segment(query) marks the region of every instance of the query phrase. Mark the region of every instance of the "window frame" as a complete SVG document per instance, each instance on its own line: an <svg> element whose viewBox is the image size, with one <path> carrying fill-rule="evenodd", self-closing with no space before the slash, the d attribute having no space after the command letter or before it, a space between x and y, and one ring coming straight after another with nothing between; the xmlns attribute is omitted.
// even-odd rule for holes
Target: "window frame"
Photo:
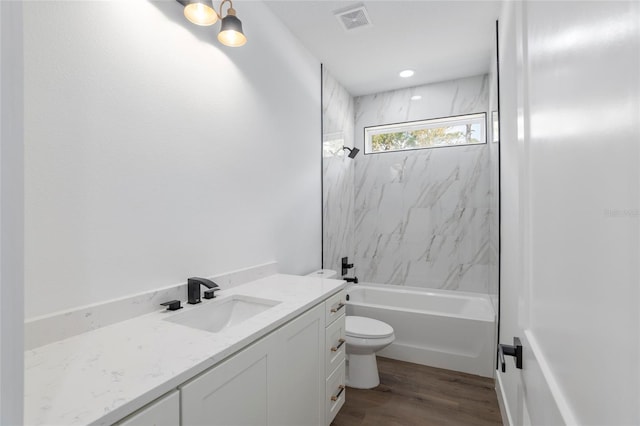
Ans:
<svg viewBox="0 0 640 426"><path fill-rule="evenodd" d="M394 153L410 151L415 151L428 149L445 148L486 145L488 143L487 136L487 130L488 126L487 117L487 112L476 112L474 113L470 113L448 116L438 117L401 122L382 124L371 126L365 126L363 129L363 147L364 155L373 155L389 153ZM371 145L367 138L368 137L367 133L369 129L398 126L396 127L404 126L408 127L422 122L441 121L452 119L452 121L458 118L473 116L482 116L483 128L483 141L478 143L471 143L433 146L429 147L418 147L414 148L379 151L369 151L367 147ZM391 128L389 133L393 133Z"/></svg>

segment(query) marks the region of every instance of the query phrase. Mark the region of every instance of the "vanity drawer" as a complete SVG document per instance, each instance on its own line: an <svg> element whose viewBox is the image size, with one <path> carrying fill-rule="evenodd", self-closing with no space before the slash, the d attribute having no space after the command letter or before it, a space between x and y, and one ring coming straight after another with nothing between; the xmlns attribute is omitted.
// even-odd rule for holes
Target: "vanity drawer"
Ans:
<svg viewBox="0 0 640 426"><path fill-rule="evenodd" d="M327 376L336 369L341 362L345 359L346 347L345 322L345 315L342 315L331 324L331 325L326 328L325 339L325 352L326 367L325 369Z"/></svg>
<svg viewBox="0 0 640 426"><path fill-rule="evenodd" d="M327 326L338 318L345 313L346 309L346 290L341 290L341 291L332 296L325 301L326 317L326 324Z"/></svg>
<svg viewBox="0 0 640 426"><path fill-rule="evenodd" d="M328 426L333 420L345 402L346 387L345 376L345 365L343 360L342 363L331 375L327 380L326 387L326 415L325 422Z"/></svg>

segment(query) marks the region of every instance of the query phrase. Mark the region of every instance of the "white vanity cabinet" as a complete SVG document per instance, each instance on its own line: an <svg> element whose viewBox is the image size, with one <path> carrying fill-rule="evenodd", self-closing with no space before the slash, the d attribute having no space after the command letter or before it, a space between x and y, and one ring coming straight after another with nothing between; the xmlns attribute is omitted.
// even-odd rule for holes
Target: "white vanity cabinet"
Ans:
<svg viewBox="0 0 640 426"><path fill-rule="evenodd" d="M324 381L325 365L325 358L322 350L325 340L325 322L323 305L320 304L275 332L273 336L273 356L269 361L269 425L286 426L302 426L307 425L320 426L324 424L324 408L323 399L325 391Z"/></svg>
<svg viewBox="0 0 640 426"><path fill-rule="evenodd" d="M343 281L282 274L270 275L222 290L217 299L194 306L185 306L182 312L169 312L158 307L157 311L131 318L134 311L122 314L128 319L71 337L50 345L45 345L25 352L25 381L30 387L24 398L24 423L33 426L55 424L92 424L126 426L202 426L206 425L325 426L329 421L327 403L344 381L340 372L343 357L342 346L332 351L326 346L340 344L341 326L326 327L345 317L342 296L336 296L346 286ZM154 294L143 302L150 307L159 301ZM64 389L41 385L54 382L65 382ZM344 397L342 393L329 412L332 416ZM182 292L182 285L165 293ZM77 347L89 348L78 353ZM137 297L130 302L137 304Z"/></svg>
<svg viewBox="0 0 640 426"><path fill-rule="evenodd" d="M146 406L139 410L123 420L113 426L175 426L180 424L180 405L179 392L175 390Z"/></svg>
<svg viewBox="0 0 640 426"><path fill-rule="evenodd" d="M325 319L324 304L321 303L218 365L181 386L182 426L203 425L273 425L284 426L323 425L325 421L325 361L323 348L325 341Z"/></svg>
<svg viewBox="0 0 640 426"><path fill-rule="evenodd" d="M346 291L342 290L326 300L324 305L326 326L324 347L325 355L325 397L324 401L325 411L325 424L328 425L332 422L340 409L344 404L346 396L345 368L346 350L345 320L346 300Z"/></svg>
<svg viewBox="0 0 640 426"><path fill-rule="evenodd" d="M267 424L268 359L271 351L271 344L269 335L243 350L192 380L181 386L181 426L212 425L228 426L235 425L258 426Z"/></svg>

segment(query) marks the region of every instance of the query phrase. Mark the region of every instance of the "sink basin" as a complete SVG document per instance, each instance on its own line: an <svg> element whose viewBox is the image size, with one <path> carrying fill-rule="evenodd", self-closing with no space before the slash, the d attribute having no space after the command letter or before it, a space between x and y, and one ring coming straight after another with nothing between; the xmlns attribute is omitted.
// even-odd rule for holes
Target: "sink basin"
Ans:
<svg viewBox="0 0 640 426"><path fill-rule="evenodd" d="M167 321L186 326L212 332L219 332L239 324L248 319L263 312L272 307L280 303L279 301L264 299L241 295L233 295L220 300L210 301L205 301L200 305L188 311L174 315L164 319Z"/></svg>

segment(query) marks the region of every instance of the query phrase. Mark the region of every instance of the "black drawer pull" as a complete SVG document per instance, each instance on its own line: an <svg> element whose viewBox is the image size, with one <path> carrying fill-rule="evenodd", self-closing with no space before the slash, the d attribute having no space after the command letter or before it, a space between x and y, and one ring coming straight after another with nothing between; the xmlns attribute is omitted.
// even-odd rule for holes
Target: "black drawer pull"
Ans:
<svg viewBox="0 0 640 426"><path fill-rule="evenodd" d="M344 344L346 340L341 338L337 341L339 342L337 346L331 347L331 351L334 352L338 351L340 347Z"/></svg>
<svg viewBox="0 0 640 426"><path fill-rule="evenodd" d="M335 307L331 309L331 313L335 313L339 311L340 309L344 308L345 304L341 302L340 302L337 307Z"/></svg>
<svg viewBox="0 0 640 426"><path fill-rule="evenodd" d="M344 385L341 385L340 384L338 393L334 396L331 397L331 401L335 402L336 401L338 400L343 391L344 391L345 387Z"/></svg>

